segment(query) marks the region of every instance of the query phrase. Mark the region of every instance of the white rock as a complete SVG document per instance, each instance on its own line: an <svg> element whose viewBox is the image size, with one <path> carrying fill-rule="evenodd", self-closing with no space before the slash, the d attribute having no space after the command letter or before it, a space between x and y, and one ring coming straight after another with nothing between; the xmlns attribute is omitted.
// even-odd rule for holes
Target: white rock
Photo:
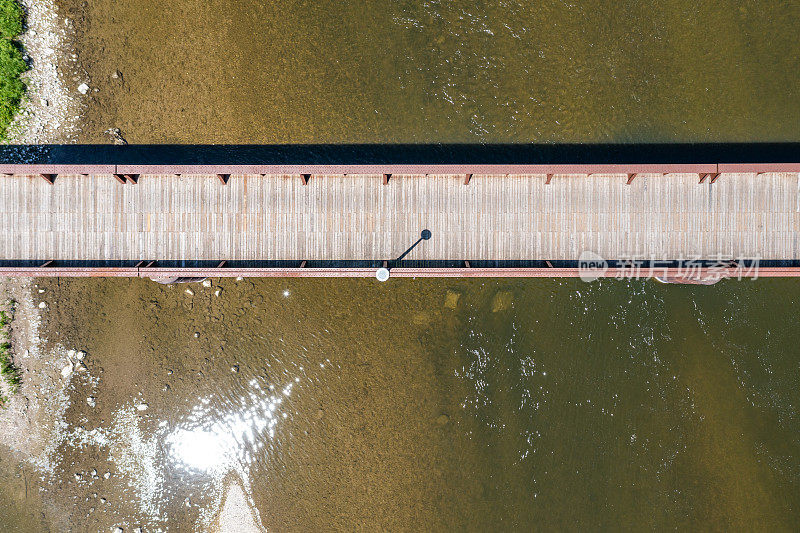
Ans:
<svg viewBox="0 0 800 533"><path fill-rule="evenodd" d="M73 365L72 363L68 363L67 365L62 368L61 373L62 377L65 378L69 377L73 371Z"/></svg>
<svg viewBox="0 0 800 533"><path fill-rule="evenodd" d="M45 289L38 289L38 293L40 293L40 294L45 292Z"/></svg>
<svg viewBox="0 0 800 533"><path fill-rule="evenodd" d="M96 401L95 397L91 396L89 397L87 397L86 400L87 404L91 407L95 407L96 405Z"/></svg>
<svg viewBox="0 0 800 533"><path fill-rule="evenodd" d="M47 306L46 302L42 301L44 302L40 302L38 306L41 309L45 309Z"/></svg>
<svg viewBox="0 0 800 533"><path fill-rule="evenodd" d="M76 351L74 350L68 350L67 353L68 357L72 358L75 357L76 353Z"/></svg>
<svg viewBox="0 0 800 533"><path fill-rule="evenodd" d="M218 297L219 295L220 297L221 291L222 293L221 289L217 289L216 291L215 289L214 295Z"/></svg>
<svg viewBox="0 0 800 533"><path fill-rule="evenodd" d="M203 287L210 288L212 285L212 283L210 279L207 279L202 282Z"/></svg>
<svg viewBox="0 0 800 533"><path fill-rule="evenodd" d="M105 479L109 479L110 477L110 472L106 472L105 474L104 472L103 478Z"/></svg>
<svg viewBox="0 0 800 533"><path fill-rule="evenodd" d="M79 361L83 361L86 355L86 352L82 351L78 351L75 355L76 357Z"/></svg>
<svg viewBox="0 0 800 533"><path fill-rule="evenodd" d="M115 527L114 529L114 533L124 533L124 532L123 528L119 527Z"/></svg>
<svg viewBox="0 0 800 533"><path fill-rule="evenodd" d="M193 296L194 294L194 292L190 289L187 288L185 291L186 294L190 296Z"/></svg>
<svg viewBox="0 0 800 533"><path fill-rule="evenodd" d="M137 410L140 411L145 411L148 409L148 405L146 403L142 403L137 405Z"/></svg>
<svg viewBox="0 0 800 533"><path fill-rule="evenodd" d="M242 281L243 279L243 277L238 277L237 276L236 281Z"/></svg>
<svg viewBox="0 0 800 533"><path fill-rule="evenodd" d="M77 89L80 93L84 95L88 93L89 89L90 88L88 84L84 83L83 83L79 85Z"/></svg>

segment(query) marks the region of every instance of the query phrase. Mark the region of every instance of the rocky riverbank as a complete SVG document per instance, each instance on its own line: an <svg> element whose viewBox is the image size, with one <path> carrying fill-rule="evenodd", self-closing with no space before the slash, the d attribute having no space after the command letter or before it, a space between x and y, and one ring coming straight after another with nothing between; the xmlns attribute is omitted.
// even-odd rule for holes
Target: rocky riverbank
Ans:
<svg viewBox="0 0 800 533"><path fill-rule="evenodd" d="M56 280L25 280L0 277L0 295L15 301L15 313L10 329L11 350L22 375L22 385L0 411L0 517L9 530L40 531L121 528L125 531L135 531L147 524L147 531L166 527L168 514L183 524L202 531L260 531L259 519L252 509L249 482L225 470L200 495L192 493L193 481L170 484L168 457L163 456L160 444L164 431L163 423L152 426L153 413L159 411L160 401L143 402L143 397L155 397L163 386L155 380L117 394L121 386L114 370L121 362L106 352L92 353L66 346L77 338L91 339L94 333L88 323L70 318L80 314L82 297L73 293L62 294ZM133 347L118 337L108 348L113 352ZM146 282L137 286L163 294L164 289ZM151 367L145 362L127 358L138 370ZM74 321L85 325L84 334L74 332ZM183 300L181 291L165 289ZM173 510L162 514L164 507Z"/></svg>
<svg viewBox="0 0 800 533"><path fill-rule="evenodd" d="M27 94L21 105L21 110L9 129L9 143L23 145L72 143L78 140L82 112L84 108L84 94L77 89L89 79L72 47L74 28L72 20L61 14L57 5L51 0L22 0L26 13L25 30L20 38L25 54L24 58L31 68L23 77L27 85ZM21 149L20 162L24 162L26 150Z"/></svg>

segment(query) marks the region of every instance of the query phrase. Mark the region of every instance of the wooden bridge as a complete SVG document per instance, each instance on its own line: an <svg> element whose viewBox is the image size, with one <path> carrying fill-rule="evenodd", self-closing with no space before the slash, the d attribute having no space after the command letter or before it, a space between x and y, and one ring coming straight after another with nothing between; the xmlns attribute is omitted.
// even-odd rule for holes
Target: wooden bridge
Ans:
<svg viewBox="0 0 800 533"><path fill-rule="evenodd" d="M0 275L39 276L372 276L380 265L392 268L392 276L577 276L585 253L611 261L603 276L629 276L635 263L674 276L689 263L729 276L741 274L743 260L760 259L759 276L800 276L800 164L714 164L688 165L240 165L194 166L108 165L0 165L3 231L0 235ZM400 263L394 260L413 244L425 228L433 237L418 244Z"/></svg>

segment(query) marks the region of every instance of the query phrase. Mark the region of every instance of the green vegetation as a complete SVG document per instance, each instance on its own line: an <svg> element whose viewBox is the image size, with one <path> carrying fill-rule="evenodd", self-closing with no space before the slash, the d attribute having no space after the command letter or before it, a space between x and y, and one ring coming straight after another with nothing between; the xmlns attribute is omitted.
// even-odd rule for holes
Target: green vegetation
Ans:
<svg viewBox="0 0 800 533"><path fill-rule="evenodd" d="M3 340L0 344L0 375L7 386L2 388L11 394L13 394L17 392L21 383L21 371L14 365L12 357L12 346L10 342L10 324L12 320L16 302L10 300L7 304L8 310L0 310L0 336ZM6 403L7 399L4 393L0 390L0 407Z"/></svg>
<svg viewBox="0 0 800 533"><path fill-rule="evenodd" d="M17 0L0 0L0 36L7 39L13 39L22 33L23 26L24 12L22 7Z"/></svg>
<svg viewBox="0 0 800 533"><path fill-rule="evenodd" d="M20 76L29 68L23 58L19 43L15 40L22 31L24 12L17 0L0 0L0 141L5 140L7 136L7 131L17 112L25 92L25 85Z"/></svg>

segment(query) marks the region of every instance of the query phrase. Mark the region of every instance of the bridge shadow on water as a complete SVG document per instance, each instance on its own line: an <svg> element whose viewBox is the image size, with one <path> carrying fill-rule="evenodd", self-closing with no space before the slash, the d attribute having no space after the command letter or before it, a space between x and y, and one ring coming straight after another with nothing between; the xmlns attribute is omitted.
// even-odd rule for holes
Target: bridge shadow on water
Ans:
<svg viewBox="0 0 800 533"><path fill-rule="evenodd" d="M345 164L636 164L749 163L800 163L800 143L676 143L672 144L381 144L199 145L152 144L116 146L112 145L0 145L0 164L103 164L204 165Z"/></svg>

